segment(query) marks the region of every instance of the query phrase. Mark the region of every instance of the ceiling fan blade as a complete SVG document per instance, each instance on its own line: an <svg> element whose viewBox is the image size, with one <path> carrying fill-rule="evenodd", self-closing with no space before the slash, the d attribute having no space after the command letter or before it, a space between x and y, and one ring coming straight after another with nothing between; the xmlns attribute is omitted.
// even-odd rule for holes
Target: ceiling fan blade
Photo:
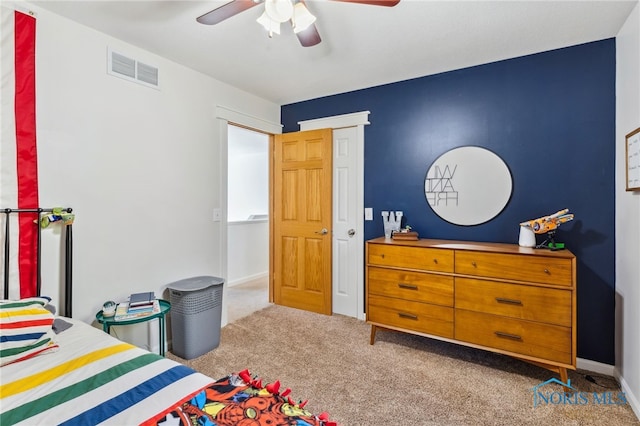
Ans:
<svg viewBox="0 0 640 426"><path fill-rule="evenodd" d="M196 18L197 22L208 25L214 25L261 3L260 1L248 0L233 0L215 9Z"/></svg>
<svg viewBox="0 0 640 426"><path fill-rule="evenodd" d="M331 0L333 1L346 2L362 4L388 7L392 7L396 5L401 1L399 0Z"/></svg>
<svg viewBox="0 0 640 426"><path fill-rule="evenodd" d="M321 42L321 38L314 23L304 30L295 34L303 47L310 47L318 44Z"/></svg>

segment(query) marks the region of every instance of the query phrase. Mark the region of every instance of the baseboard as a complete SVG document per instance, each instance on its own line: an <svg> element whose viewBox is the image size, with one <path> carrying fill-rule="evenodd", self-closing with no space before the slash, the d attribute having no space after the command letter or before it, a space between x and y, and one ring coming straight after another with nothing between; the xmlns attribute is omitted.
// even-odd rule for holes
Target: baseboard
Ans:
<svg viewBox="0 0 640 426"><path fill-rule="evenodd" d="M608 376L615 377L615 367L612 365L602 363L586 359L577 358L577 369L585 370Z"/></svg>
<svg viewBox="0 0 640 426"><path fill-rule="evenodd" d="M637 418L640 420L640 400L637 395L633 394L633 389L629 386L625 379L620 374L618 369L616 367L614 377L617 379L621 386L622 391L623 391L628 402Z"/></svg>
<svg viewBox="0 0 640 426"><path fill-rule="evenodd" d="M231 287L243 284L252 281L259 279L264 279L262 278L268 277L268 271L267 271L255 274L236 279L227 283L228 287Z"/></svg>
<svg viewBox="0 0 640 426"><path fill-rule="evenodd" d="M620 383L621 389L625 394L626 399L637 418L640 419L640 401L626 381L620 374L619 370L615 366L585 359L577 358L577 368L583 370L591 371L596 373L613 377Z"/></svg>

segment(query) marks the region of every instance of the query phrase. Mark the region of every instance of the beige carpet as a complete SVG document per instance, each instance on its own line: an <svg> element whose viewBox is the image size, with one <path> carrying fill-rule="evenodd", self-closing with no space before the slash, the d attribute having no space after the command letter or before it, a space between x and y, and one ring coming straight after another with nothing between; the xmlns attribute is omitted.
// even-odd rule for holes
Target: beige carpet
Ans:
<svg viewBox="0 0 640 426"><path fill-rule="evenodd" d="M236 285L227 287L223 296L227 309L227 322L230 323L249 315L254 312L262 309L270 305L269 300L269 287L268 278L267 276Z"/></svg>
<svg viewBox="0 0 640 426"><path fill-rule="evenodd" d="M168 353L169 357L215 378L247 368L268 383L279 379L284 387L291 387L293 399L309 399L308 409L316 414L326 410L341 426L400 425L636 425L640 423L628 404L596 404L592 398L593 393L611 395L610 401L618 401L619 386L613 379L592 374L596 383L585 380L586 372L570 372L571 385L584 394L578 405L540 404L534 408L533 388L554 376L548 371L508 357L425 338L392 332L378 332L375 345L369 345L370 327L362 321L338 315L330 317L273 305L228 325L222 329L220 347L198 358L186 361ZM539 389L546 395L556 392L556 401L562 391L561 387L551 384Z"/></svg>

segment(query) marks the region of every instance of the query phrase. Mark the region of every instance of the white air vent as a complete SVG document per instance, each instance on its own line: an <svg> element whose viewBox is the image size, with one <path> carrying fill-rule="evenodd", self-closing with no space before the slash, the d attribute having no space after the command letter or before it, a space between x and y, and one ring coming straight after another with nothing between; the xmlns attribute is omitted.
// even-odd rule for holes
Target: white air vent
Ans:
<svg viewBox="0 0 640 426"><path fill-rule="evenodd" d="M158 87L158 69L149 65L138 62L137 65L137 79L141 81L152 85Z"/></svg>
<svg viewBox="0 0 640 426"><path fill-rule="evenodd" d="M158 68L138 61L119 53L112 51L109 47L108 52L108 74L141 84L150 87L159 88L159 73Z"/></svg>
<svg viewBox="0 0 640 426"><path fill-rule="evenodd" d="M110 70L115 73L135 79L136 69L136 65L135 60L126 57L115 52L111 52L111 66Z"/></svg>

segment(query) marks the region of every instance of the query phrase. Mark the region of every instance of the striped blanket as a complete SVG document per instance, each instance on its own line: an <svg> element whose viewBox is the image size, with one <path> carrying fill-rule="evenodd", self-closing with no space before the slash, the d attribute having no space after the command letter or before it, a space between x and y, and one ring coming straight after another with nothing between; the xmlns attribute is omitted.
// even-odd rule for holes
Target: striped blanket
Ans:
<svg viewBox="0 0 640 426"><path fill-rule="evenodd" d="M43 424L93 425L101 424L131 425L144 423L174 409L214 382L211 378L173 361L120 341L85 323L64 318L74 325L55 337L59 350L0 367L0 425L20 424L24 425Z"/></svg>

